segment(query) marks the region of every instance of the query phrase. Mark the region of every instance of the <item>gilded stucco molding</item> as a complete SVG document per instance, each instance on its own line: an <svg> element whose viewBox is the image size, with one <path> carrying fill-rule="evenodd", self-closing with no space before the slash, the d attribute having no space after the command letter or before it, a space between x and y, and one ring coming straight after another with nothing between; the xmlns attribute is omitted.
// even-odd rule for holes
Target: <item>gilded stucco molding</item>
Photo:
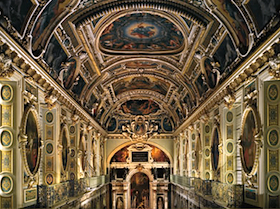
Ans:
<svg viewBox="0 0 280 209"><path fill-rule="evenodd" d="M275 47L279 47L280 43L279 38L280 29L278 29L270 38L257 49L256 49L254 53L247 58L222 84L218 87L216 91L209 96L207 100L200 104L200 107L195 110L192 115L190 115L187 119L174 133L174 135L178 134L181 130L197 120L203 115L203 111L211 109L221 102L224 98L228 96L228 92L227 88L231 89L233 92L237 89L246 81L253 75L258 73L260 71L266 66L268 65L269 58L273 57L275 54Z"/></svg>
<svg viewBox="0 0 280 209"><path fill-rule="evenodd" d="M10 37L4 30L0 28L0 36L1 34L0 42L1 52L3 53L11 59L11 65L18 70L27 78L31 80L36 83L46 91L49 97L53 96L51 100L48 100L51 98L47 98L48 103L49 102L53 101L54 97L56 97L58 101L66 105L72 111L76 110L77 114L82 118L87 121L91 122L93 126L100 130L102 133L106 135L106 132L80 105L62 89L62 87L57 84L49 74L24 50L20 50L23 49L14 41Z"/></svg>

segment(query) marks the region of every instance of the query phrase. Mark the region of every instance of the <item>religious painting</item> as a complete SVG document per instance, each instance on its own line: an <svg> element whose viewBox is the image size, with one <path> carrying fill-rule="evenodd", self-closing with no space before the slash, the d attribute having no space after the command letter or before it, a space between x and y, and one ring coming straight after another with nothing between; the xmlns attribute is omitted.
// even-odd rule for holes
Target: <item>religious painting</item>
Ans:
<svg viewBox="0 0 280 209"><path fill-rule="evenodd" d="M220 74L222 75L225 71L228 66L237 58L237 53L235 48L228 34L226 36L215 53L213 57L216 63L217 62L218 62L220 66ZM226 72L226 75L222 77L227 77L230 72Z"/></svg>
<svg viewBox="0 0 280 209"><path fill-rule="evenodd" d="M83 89L86 85L86 83L83 77L79 74L75 79L73 84L72 85L72 92L79 98L81 94Z"/></svg>
<svg viewBox="0 0 280 209"><path fill-rule="evenodd" d="M257 162L257 155L256 157L257 151L256 137L259 133L259 127L260 121L257 114L258 114L254 107L247 107L244 112L244 114L242 118L242 127L240 140L241 150L240 149L242 166L246 174L254 173L256 168Z"/></svg>
<svg viewBox="0 0 280 209"><path fill-rule="evenodd" d="M63 87L69 90L70 88L78 82L77 77L80 70L80 62L79 58L75 57L72 57L63 64L58 76L58 78L61 82L62 87Z"/></svg>
<svg viewBox="0 0 280 209"><path fill-rule="evenodd" d="M249 11L251 15L256 26L256 28L259 34L262 31L272 18L275 14L277 14L280 8L280 4L279 0L251 0L246 3L246 7Z"/></svg>
<svg viewBox="0 0 280 209"><path fill-rule="evenodd" d="M194 83L198 92L200 96L200 97L204 94L205 94L208 89L208 88L205 81L204 82L204 78L203 74L200 74L197 78Z"/></svg>
<svg viewBox="0 0 280 209"><path fill-rule="evenodd" d="M143 117L137 117L137 119L135 119L135 124L132 128L134 133L139 136L141 136L145 134L146 134L147 130L147 126L145 120L145 118Z"/></svg>
<svg viewBox="0 0 280 209"><path fill-rule="evenodd" d="M51 0L47 5L42 11L35 23L34 26L32 33L32 51L35 56L39 56L42 51L50 35L53 31L53 30L66 14L69 14L68 8L71 3L73 7L74 6L71 2L71 0ZM75 1L74 4L76 3Z"/></svg>
<svg viewBox="0 0 280 209"><path fill-rule="evenodd" d="M169 20L160 16L143 12L141 13L127 14L117 19L113 22L108 25L103 31L99 41L100 49L104 52L112 54L119 53L125 54L130 53L130 54L137 53L143 53L147 54L152 52L167 53L176 53L182 51L184 47L184 37L180 29L173 23Z"/></svg>
<svg viewBox="0 0 280 209"><path fill-rule="evenodd" d="M191 112L192 108L196 105L195 104L194 102L195 102L193 98L190 97L192 96L188 93L187 93L183 100L184 104L185 104L185 108L187 108L188 112Z"/></svg>
<svg viewBox="0 0 280 209"><path fill-rule="evenodd" d="M124 209L124 202L122 197L117 197L116 204L116 209Z"/></svg>
<svg viewBox="0 0 280 209"><path fill-rule="evenodd" d="M157 209L164 209L165 207L164 206L164 202L163 197L158 197L157 200Z"/></svg>
<svg viewBox="0 0 280 209"><path fill-rule="evenodd" d="M117 122L115 118L111 118L108 124L107 129L107 130L113 132L111 131L115 131L117 126Z"/></svg>
<svg viewBox="0 0 280 209"><path fill-rule="evenodd" d="M126 162L129 155L128 148L127 150L128 146L125 147L121 149L117 152L115 153L111 160L111 164L113 162Z"/></svg>
<svg viewBox="0 0 280 209"><path fill-rule="evenodd" d="M66 61L67 57L67 55L64 51L63 49L54 35L53 35L44 54L43 58L52 70L50 73L53 78L58 78L60 74L61 68L61 64Z"/></svg>
<svg viewBox="0 0 280 209"><path fill-rule="evenodd" d="M126 114L139 115L148 115L154 113L155 113L160 109L159 105L155 102L151 100L129 100L121 105L120 108L121 111Z"/></svg>
<svg viewBox="0 0 280 209"><path fill-rule="evenodd" d="M23 26L25 26L32 11L35 7L33 4L34 1L28 0L3 0L5 1L0 1L0 4L1 12L3 12L3 15L7 17L10 21L12 26L23 36L24 28Z"/></svg>
<svg viewBox="0 0 280 209"><path fill-rule="evenodd" d="M245 20L242 14L235 4L231 2L233 1L227 0L211 0L217 7L220 13L227 21L226 24L231 28L227 28L231 31L234 32L234 38L236 35L237 39L236 42L238 46L241 53L242 54L246 54L249 48L249 36L250 32Z"/></svg>
<svg viewBox="0 0 280 209"><path fill-rule="evenodd" d="M69 147L67 134L66 129L67 128L63 128L62 131L61 141L62 145L62 164L64 171L66 170L67 166L68 158L69 150L68 146Z"/></svg>
<svg viewBox="0 0 280 209"><path fill-rule="evenodd" d="M165 131L169 132L173 130L173 126L174 126L172 123L172 122L169 117L165 117L162 121L162 126Z"/></svg>
<svg viewBox="0 0 280 209"><path fill-rule="evenodd" d="M201 67L204 77L205 80L208 85L211 89L215 88L219 81L220 77L219 64L215 63L214 60L211 59L207 57L205 57L201 59Z"/></svg>
<svg viewBox="0 0 280 209"><path fill-rule="evenodd" d="M199 132L197 138L196 136L195 150L194 155L195 153L195 169L196 171L200 171L201 163L201 156L202 158L201 153L202 147L201 142L201 138Z"/></svg>
<svg viewBox="0 0 280 209"><path fill-rule="evenodd" d="M132 209L141 208L149 208L149 179L147 175L143 173L139 172L135 174L134 174L131 179L131 187L130 191L131 201L131 207Z"/></svg>
<svg viewBox="0 0 280 209"><path fill-rule="evenodd" d="M27 163L30 171L33 175L36 173L37 173L39 165L40 159L40 150L39 152L40 146L40 142L38 122L37 116L33 111L29 111L28 115L27 116L25 128L25 132L27 137L27 143L25 146Z"/></svg>
<svg viewBox="0 0 280 209"><path fill-rule="evenodd" d="M151 68L153 69L158 67L158 64L154 62L146 61L129 61L131 62L126 62L125 64L126 68L137 69L147 69L147 68L151 69Z"/></svg>
<svg viewBox="0 0 280 209"><path fill-rule="evenodd" d="M211 156L212 164L212 169L216 171L218 169L219 161L219 155L220 157L219 148L219 144L220 138L219 131L217 127L215 127L213 132L212 139L211 155L212 157Z"/></svg>
<svg viewBox="0 0 280 209"><path fill-rule="evenodd" d="M166 154L160 149L152 145L148 145L151 147L152 147L151 156L153 158L154 162L166 162L170 163L170 160Z"/></svg>
<svg viewBox="0 0 280 209"><path fill-rule="evenodd" d="M81 165L82 170L85 171L86 164L85 159L85 149L84 140L83 140L84 138L81 133L80 138L81 136L80 142L79 149L81 153L80 159Z"/></svg>
<svg viewBox="0 0 280 209"><path fill-rule="evenodd" d="M116 95L118 95L127 91L142 89L154 91L161 94L166 95L168 90L170 86L168 83L160 79L149 76L140 76L136 77L130 77L122 79L120 81L113 83L113 87Z"/></svg>

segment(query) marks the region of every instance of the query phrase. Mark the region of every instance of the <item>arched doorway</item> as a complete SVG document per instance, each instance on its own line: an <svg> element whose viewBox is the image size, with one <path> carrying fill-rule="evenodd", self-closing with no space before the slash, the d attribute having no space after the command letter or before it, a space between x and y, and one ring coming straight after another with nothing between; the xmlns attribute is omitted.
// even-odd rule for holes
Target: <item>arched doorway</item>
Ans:
<svg viewBox="0 0 280 209"><path fill-rule="evenodd" d="M137 173L136 173L131 177L130 186L130 192L131 208L133 209L138 208L136 209L145 208L145 209L149 208L150 187L149 182L149 178L145 173L139 172Z"/></svg>

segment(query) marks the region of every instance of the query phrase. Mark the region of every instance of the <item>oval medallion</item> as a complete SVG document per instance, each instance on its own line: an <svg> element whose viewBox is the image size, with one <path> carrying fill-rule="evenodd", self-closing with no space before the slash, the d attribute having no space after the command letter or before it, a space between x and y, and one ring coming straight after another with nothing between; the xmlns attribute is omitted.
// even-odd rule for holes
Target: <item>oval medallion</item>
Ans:
<svg viewBox="0 0 280 209"><path fill-rule="evenodd" d="M12 92L13 94L12 89L9 85L3 85L1 89L1 96L3 101L8 102L12 99Z"/></svg>
<svg viewBox="0 0 280 209"><path fill-rule="evenodd" d="M31 173L34 174L36 173L38 169L39 157L39 139L37 122L36 121L35 116L32 111L30 111L27 118L26 124L26 128L25 132L27 136L26 153L27 162Z"/></svg>
<svg viewBox="0 0 280 209"><path fill-rule="evenodd" d="M1 182L1 189L3 193L7 193L11 192L13 185L13 183L11 177L7 176L3 176L5 177L2 177Z"/></svg>
<svg viewBox="0 0 280 209"><path fill-rule="evenodd" d="M272 130L269 132L268 141L271 146L276 146L277 145L279 141L278 134L277 130Z"/></svg>
<svg viewBox="0 0 280 209"><path fill-rule="evenodd" d="M269 99L273 101L275 101L278 97L278 89L276 85L274 84L270 86L269 89L268 95L269 93Z"/></svg>
<svg viewBox="0 0 280 209"><path fill-rule="evenodd" d="M12 142L12 135L10 131L6 130L4 130L3 132L2 130L1 137L1 143L3 147L7 147L11 146Z"/></svg>

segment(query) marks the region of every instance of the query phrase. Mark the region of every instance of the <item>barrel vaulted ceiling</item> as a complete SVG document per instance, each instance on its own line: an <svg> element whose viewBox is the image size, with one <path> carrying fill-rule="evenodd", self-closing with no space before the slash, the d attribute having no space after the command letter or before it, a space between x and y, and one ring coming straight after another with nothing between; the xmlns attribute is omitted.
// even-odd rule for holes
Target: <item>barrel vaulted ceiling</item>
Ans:
<svg viewBox="0 0 280 209"><path fill-rule="evenodd" d="M279 25L279 12L280 2L276 0L249 0L245 1L235 0L144 0L50 0L8 0L0 3L1 13L1 24L49 74L59 84L105 129L110 133L117 133L121 131L123 125L134 120L136 116L142 115L147 120L158 125L160 133L168 133L172 132L195 111L197 107L209 97L232 73L241 62L252 53L261 40L277 29Z"/></svg>

